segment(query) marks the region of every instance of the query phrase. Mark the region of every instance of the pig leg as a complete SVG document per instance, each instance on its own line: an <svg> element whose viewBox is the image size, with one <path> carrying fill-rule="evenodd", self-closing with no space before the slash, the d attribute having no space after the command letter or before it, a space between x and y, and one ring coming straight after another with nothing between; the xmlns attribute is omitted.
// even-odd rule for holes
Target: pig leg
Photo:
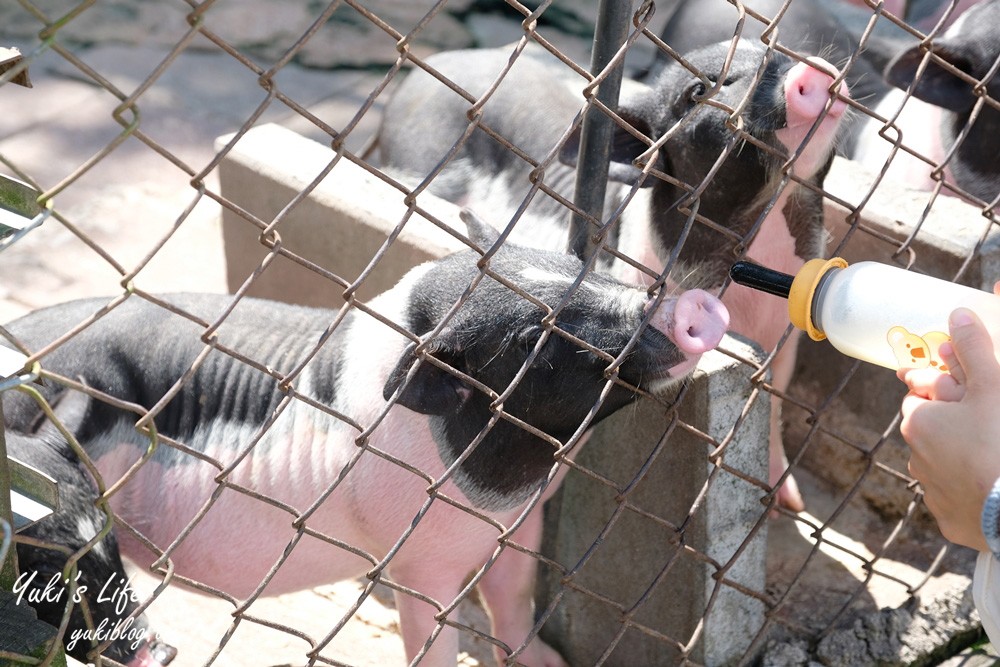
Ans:
<svg viewBox="0 0 1000 667"><path fill-rule="evenodd" d="M411 664L439 623L435 620L436 608L425 602L408 594L395 591L394 596L400 619L400 628L407 659ZM393 568L393 576L400 584L417 591L447 606L456 597L460 590L461 581L446 577L444 581L425 575L414 578L398 572L398 568ZM458 649L458 630L449 626L444 626L418 664L422 667L454 667L457 661Z"/></svg>
<svg viewBox="0 0 1000 667"><path fill-rule="evenodd" d="M769 462L769 481L773 488L787 468L788 463L784 448L781 424L781 400L773 397L770 413ZM788 339L772 363L772 383L777 390L784 393L789 387L796 357L799 335L796 330ZM789 475L778 490L776 498L777 504L794 512L801 512L806 508L794 477Z"/></svg>
<svg viewBox="0 0 1000 667"><path fill-rule="evenodd" d="M533 627L534 592L537 569L537 560L515 549L506 548L479 583L479 589L491 616L493 636L502 641L513 651L520 646ZM536 636L517 658L517 662L532 667L565 667L567 663L556 651ZM514 535L515 542L537 553L541 546L543 513L540 503L528 516ZM508 655L497 647L495 653L499 664L503 664Z"/></svg>

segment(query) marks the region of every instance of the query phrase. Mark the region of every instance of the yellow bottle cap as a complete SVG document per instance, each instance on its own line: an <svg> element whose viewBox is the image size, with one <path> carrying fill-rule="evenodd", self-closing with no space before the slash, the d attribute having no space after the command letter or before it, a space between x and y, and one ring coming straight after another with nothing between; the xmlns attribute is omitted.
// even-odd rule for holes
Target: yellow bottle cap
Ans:
<svg viewBox="0 0 1000 667"><path fill-rule="evenodd" d="M788 299L788 306L789 318L794 326L807 332L811 340L820 341L826 338L825 333L814 326L812 315L812 305L815 291L824 275L833 268L845 268L849 265L843 258L835 257L828 260L822 259L814 259L806 262L796 275L791 286Z"/></svg>

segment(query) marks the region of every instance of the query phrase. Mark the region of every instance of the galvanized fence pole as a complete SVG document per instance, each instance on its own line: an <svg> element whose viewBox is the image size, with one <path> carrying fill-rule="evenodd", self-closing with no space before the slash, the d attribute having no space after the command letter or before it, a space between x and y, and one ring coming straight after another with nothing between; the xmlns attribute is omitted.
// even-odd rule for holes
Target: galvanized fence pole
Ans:
<svg viewBox="0 0 1000 667"><path fill-rule="evenodd" d="M592 106L587 110L582 125L574 201L580 209L597 220L602 220L614 126L614 120ZM633 11L633 3L629 0L601 0L598 7L590 73L597 75L610 63L627 37L629 21ZM587 216L574 214L569 251L582 258L588 257L597 247ZM612 110L617 108L624 66L620 65L600 84L595 98Z"/></svg>
<svg viewBox="0 0 1000 667"><path fill-rule="evenodd" d="M11 503L11 481L7 458L6 440L4 434L2 405L0 405L0 519L6 522L5 529L12 532L14 524ZM12 590L17 578L17 570L15 550L11 543L8 553L0 555L0 589L7 590Z"/></svg>

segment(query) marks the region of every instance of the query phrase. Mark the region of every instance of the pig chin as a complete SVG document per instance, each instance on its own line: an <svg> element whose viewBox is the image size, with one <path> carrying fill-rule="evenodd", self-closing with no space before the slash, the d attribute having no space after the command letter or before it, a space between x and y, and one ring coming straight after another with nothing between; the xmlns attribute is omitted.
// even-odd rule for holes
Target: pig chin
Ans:
<svg viewBox="0 0 1000 667"><path fill-rule="evenodd" d="M555 462L553 444L501 418L452 472L451 480L472 506L484 511L501 512L519 507L529 500L549 474ZM440 459L446 468L454 466L489 422L491 413L485 404L476 406L474 398L460 410L451 414L429 416L428 425ZM654 392L664 391L679 384L695 366L698 358L689 359L679 354L679 361L668 366L649 364L641 371L636 371L635 358L629 360L623 368L622 380ZM601 391L595 391L592 396L580 395L576 408L559 407L560 425L549 423L547 427L535 421L534 416L512 408L512 414L541 429L562 443L566 443L578 428L599 398ZM636 399L637 394L617 385L605 397L591 423L591 427Z"/></svg>
<svg viewBox="0 0 1000 667"><path fill-rule="evenodd" d="M514 509L529 500L549 474L555 462L553 444L504 419L499 419L476 447L453 471L451 481L473 506L484 511L499 512ZM429 416L429 432L435 442L439 456L446 467L451 467L466 451L492 417L486 400L477 406L474 398L460 410L451 414ZM533 416L515 408L510 408L513 414L538 427L562 443L566 443L580 425L600 395L598 390L591 396L581 396L577 406L544 412L559 412L559 424L540 425ZM621 388L615 388L606 397L591 426L634 400L636 394Z"/></svg>
<svg viewBox="0 0 1000 667"><path fill-rule="evenodd" d="M510 510L526 502L538 487L541 482L542 476L526 478L522 484L512 486L508 484L503 488L498 484L490 482L496 480L477 473L468 459L467 460L455 469L452 479L455 485L471 504L478 509L496 512ZM430 431L442 460L446 467L452 466L469 444L457 442L448 433L448 417L432 416L429 420ZM522 461L508 460L502 462L508 470L524 466ZM524 435L535 439L538 448L549 446L545 443L524 432ZM489 434L478 447L482 448L488 447ZM510 451L510 459L518 459L516 451Z"/></svg>
<svg viewBox="0 0 1000 667"><path fill-rule="evenodd" d="M650 373L641 384L649 393L658 396L669 393L685 382L696 367L700 359L700 355L687 358L666 370L658 373Z"/></svg>

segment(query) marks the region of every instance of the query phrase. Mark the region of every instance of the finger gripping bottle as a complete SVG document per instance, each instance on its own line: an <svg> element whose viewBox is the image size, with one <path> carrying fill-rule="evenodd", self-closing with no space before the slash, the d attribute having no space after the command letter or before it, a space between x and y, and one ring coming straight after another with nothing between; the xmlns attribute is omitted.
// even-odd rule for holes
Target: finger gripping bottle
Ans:
<svg viewBox="0 0 1000 667"><path fill-rule="evenodd" d="M970 308L989 326L1000 326L1000 297L986 292L880 263L867 261L850 264L840 258L810 260L794 277L747 262L738 262L731 267L730 275L735 282L789 299L789 316L793 325L807 332L812 340L828 339L835 348L846 355L891 369L932 367L948 372L938 353L941 343L948 340L948 316L958 307Z"/></svg>

